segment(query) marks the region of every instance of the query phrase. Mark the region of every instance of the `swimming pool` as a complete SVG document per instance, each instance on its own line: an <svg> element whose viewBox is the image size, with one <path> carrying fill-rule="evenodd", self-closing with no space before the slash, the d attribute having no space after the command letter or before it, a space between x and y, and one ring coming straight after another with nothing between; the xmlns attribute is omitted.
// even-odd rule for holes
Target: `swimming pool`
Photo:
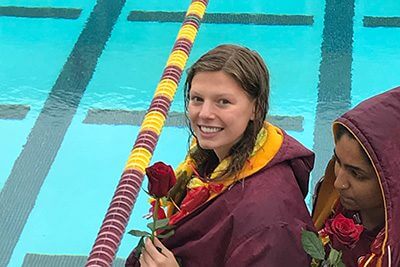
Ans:
<svg viewBox="0 0 400 267"><path fill-rule="evenodd" d="M6 240L0 244L0 266L81 266L91 249L139 129L140 114L147 109L180 26L181 12L186 10L189 1L145 1L75 0L36 1L20 0L3 0L0 6L0 234ZM252 0L238 4L232 0L209 0L206 21L201 26L189 60L189 65L201 54L220 43L239 43L256 50L265 58L271 73L271 105L270 113L275 121L308 147L315 150L318 156L313 181L321 175L324 164L331 154L330 121L345 110L367 97L398 85L400 22L392 17L400 17L400 2L393 0L381 1L377 4L364 1L305 1L285 0L278 3ZM152 161L162 160L176 166L183 157L187 144L187 134L179 117L163 130ZM144 227L145 221L141 216L147 212L146 195L140 194L127 229ZM118 251L118 258L125 258L137 241L126 234ZM180 88L170 111L183 112L183 96Z"/></svg>

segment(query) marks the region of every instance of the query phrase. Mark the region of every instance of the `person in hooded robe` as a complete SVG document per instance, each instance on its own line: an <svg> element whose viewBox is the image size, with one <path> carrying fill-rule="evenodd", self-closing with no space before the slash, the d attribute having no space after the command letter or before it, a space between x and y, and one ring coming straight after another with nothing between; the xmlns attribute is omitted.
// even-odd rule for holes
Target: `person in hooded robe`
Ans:
<svg viewBox="0 0 400 267"><path fill-rule="evenodd" d="M398 87L364 101L337 119L333 124L333 131L335 146L333 156L326 169L325 174L316 191L313 213L313 220L326 248L330 247L342 252L342 259L346 267L391 267L400 266L400 87Z"/></svg>
<svg viewBox="0 0 400 267"><path fill-rule="evenodd" d="M310 214L304 202L308 189L308 179L314 163L314 154L280 128L266 121L269 101L269 73L264 61L258 53L245 47L230 44L218 46L206 53L189 68L185 86L185 104L190 124L192 141L186 158L176 170L177 182L169 194L170 203L168 211L169 222L175 231L173 235L162 240L154 239L154 245L148 238L140 255L133 251L126 262L126 266L217 266L308 266L311 259L302 248L301 239L301 229L314 229Z"/></svg>

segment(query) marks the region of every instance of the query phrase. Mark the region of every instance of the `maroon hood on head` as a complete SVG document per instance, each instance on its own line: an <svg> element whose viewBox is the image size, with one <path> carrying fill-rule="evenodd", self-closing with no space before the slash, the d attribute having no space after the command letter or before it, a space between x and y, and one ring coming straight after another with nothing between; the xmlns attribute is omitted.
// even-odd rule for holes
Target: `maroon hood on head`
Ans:
<svg viewBox="0 0 400 267"><path fill-rule="evenodd" d="M372 161L379 178L383 193L385 204L386 237L383 249L383 258L384 266L400 266L400 87L391 90L364 101L335 121L334 128L337 123L343 124L352 131L361 143Z"/></svg>

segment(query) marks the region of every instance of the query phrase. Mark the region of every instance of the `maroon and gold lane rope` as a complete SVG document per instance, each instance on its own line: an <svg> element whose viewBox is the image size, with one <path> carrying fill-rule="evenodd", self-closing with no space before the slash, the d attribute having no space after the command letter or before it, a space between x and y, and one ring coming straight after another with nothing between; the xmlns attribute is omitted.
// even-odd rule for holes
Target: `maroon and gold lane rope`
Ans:
<svg viewBox="0 0 400 267"><path fill-rule="evenodd" d="M149 164L168 113L172 101L178 86L178 84L200 25L200 22L204 15L209 0L193 0L189 7L173 48L169 57L160 82L157 87L152 101L143 121L138 135L115 192L85 266L111 266L114 259L131 213L137 197L144 177L145 169Z"/></svg>

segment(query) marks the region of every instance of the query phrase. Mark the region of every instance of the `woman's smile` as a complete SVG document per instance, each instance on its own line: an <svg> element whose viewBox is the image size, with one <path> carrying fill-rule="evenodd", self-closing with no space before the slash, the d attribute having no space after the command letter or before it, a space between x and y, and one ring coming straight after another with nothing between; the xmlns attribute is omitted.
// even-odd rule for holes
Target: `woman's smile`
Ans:
<svg viewBox="0 0 400 267"><path fill-rule="evenodd" d="M199 126L201 125L198 126L201 132L207 134L215 133L219 132L223 130L224 129L220 127L204 126Z"/></svg>

